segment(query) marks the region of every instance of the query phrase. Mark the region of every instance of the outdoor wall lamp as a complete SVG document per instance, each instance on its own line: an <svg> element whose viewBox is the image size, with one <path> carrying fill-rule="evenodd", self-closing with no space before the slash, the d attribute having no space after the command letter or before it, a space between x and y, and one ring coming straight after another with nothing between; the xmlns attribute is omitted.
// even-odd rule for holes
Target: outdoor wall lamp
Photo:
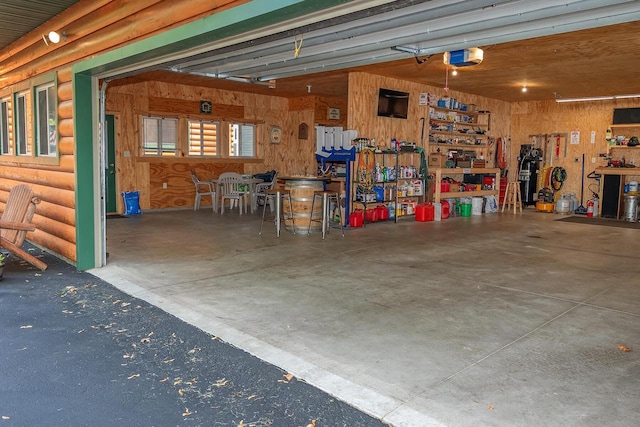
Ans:
<svg viewBox="0 0 640 427"><path fill-rule="evenodd" d="M55 31L52 31L47 34L49 35L44 35L42 36L43 40L47 46L49 46L49 42L56 44L60 42L61 41L66 41L66 34L65 32L59 33Z"/></svg>

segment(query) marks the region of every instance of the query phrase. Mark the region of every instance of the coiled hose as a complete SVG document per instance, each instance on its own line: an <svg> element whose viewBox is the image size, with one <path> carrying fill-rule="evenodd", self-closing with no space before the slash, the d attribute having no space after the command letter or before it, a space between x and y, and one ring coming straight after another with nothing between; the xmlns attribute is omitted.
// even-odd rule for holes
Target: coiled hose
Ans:
<svg viewBox="0 0 640 427"><path fill-rule="evenodd" d="M565 169L561 167L556 167L552 169L550 183L552 189L556 192L560 191L564 184L567 178L567 173Z"/></svg>

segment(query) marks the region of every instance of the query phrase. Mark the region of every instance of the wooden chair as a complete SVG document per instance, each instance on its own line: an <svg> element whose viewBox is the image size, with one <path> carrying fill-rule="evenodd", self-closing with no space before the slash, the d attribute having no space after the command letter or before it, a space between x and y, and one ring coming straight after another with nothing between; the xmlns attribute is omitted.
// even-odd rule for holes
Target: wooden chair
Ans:
<svg viewBox="0 0 640 427"><path fill-rule="evenodd" d="M36 206L40 201L34 194L31 188L26 185L22 184L12 188L6 203L4 211L0 219L0 247L7 249L10 252L28 262L40 270L46 270L47 264L20 248L22 247L27 232L35 230L35 226L31 222L35 212Z"/></svg>

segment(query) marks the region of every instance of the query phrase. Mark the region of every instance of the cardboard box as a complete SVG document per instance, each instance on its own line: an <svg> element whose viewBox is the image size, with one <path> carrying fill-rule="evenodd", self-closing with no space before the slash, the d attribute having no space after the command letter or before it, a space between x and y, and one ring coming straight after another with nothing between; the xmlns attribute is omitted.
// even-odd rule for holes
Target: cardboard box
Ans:
<svg viewBox="0 0 640 427"><path fill-rule="evenodd" d="M433 153L428 155L428 167L431 167L444 168L446 164L446 155L437 153Z"/></svg>

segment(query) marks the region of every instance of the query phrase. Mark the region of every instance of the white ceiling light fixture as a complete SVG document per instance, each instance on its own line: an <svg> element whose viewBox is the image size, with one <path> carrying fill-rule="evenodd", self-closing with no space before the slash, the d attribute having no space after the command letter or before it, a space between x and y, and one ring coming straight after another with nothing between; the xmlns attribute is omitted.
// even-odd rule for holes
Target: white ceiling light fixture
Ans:
<svg viewBox="0 0 640 427"><path fill-rule="evenodd" d="M558 103L578 102L597 101L609 100L622 99L627 99L640 98L640 94L634 94L632 95L622 95L606 96L592 97L570 98L560 98L556 99L557 104Z"/></svg>
<svg viewBox="0 0 640 427"><path fill-rule="evenodd" d="M521 89L522 92L525 93L526 93L528 89L526 85L523 85Z"/></svg>

